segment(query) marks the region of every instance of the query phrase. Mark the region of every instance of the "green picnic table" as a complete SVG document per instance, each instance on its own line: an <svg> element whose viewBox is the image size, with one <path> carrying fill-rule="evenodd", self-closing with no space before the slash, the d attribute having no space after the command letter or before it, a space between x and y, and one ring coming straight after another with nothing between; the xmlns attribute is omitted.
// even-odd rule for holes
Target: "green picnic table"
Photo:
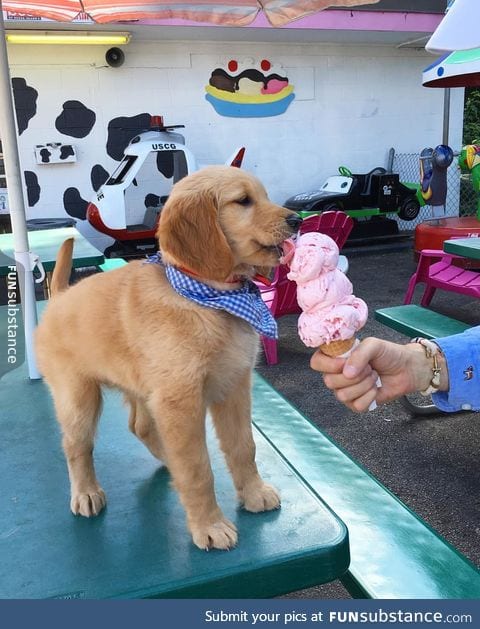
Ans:
<svg viewBox="0 0 480 629"><path fill-rule="evenodd" d="M92 266L98 266L104 262L104 254L97 249L73 227L64 228L30 231L28 235L31 252L38 254L46 272L52 272L58 250L62 243L69 238L75 238L73 268ZM11 271L10 266L15 265L13 234L0 234L0 276L5 276Z"/></svg>
<svg viewBox="0 0 480 629"><path fill-rule="evenodd" d="M447 253L453 254L472 259L480 259L480 237L469 237L465 238L452 239L444 241L443 249Z"/></svg>
<svg viewBox="0 0 480 629"><path fill-rule="evenodd" d="M254 433L259 467L265 480L275 485L281 492L282 506L279 510L257 514L246 512L236 505L235 490L216 440L210 430L209 444L217 498L226 516L236 524L239 532L239 545L231 551L203 551L194 546L187 530L184 513L167 471L128 430L128 412L119 393L106 390L95 451L96 468L108 501L106 509L96 518L75 517L70 513L68 474L61 447L61 437L48 389L42 381L29 381L24 364L0 373L0 393L2 438L0 516L0 599L28 598L261 598L279 595L337 579L347 571L350 559L347 527L285 459L275 444L256 428ZM256 375L254 391L255 417L266 420L278 411L261 390L266 384ZM0 343L7 337L7 307L0 308ZM40 317L45 302L36 302ZM19 344L23 337L22 329L17 329ZM290 434L279 440L292 440Z"/></svg>

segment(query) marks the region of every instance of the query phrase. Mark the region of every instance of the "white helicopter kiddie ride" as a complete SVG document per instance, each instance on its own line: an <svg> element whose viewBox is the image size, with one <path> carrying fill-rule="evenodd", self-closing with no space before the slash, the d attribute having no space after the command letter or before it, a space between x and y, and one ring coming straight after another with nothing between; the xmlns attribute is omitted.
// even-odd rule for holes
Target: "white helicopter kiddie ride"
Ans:
<svg viewBox="0 0 480 629"><path fill-rule="evenodd" d="M162 116L152 116L150 130L140 133L131 140L124 152L124 157L114 172L99 189L95 200L88 205L87 218L91 225L100 232L114 238L116 242L105 250L106 256L119 257L129 257L141 255L156 248L155 235L161 211L174 184L182 178L198 169L194 155L185 145L184 136L172 130L185 127L182 125L164 125ZM245 147L236 150L226 163L231 166L240 167L243 160Z"/></svg>

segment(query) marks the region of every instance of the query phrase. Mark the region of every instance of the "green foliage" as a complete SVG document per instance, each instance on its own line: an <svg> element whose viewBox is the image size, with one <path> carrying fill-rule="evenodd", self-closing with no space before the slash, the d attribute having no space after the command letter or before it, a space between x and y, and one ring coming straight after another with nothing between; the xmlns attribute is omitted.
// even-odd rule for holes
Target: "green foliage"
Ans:
<svg viewBox="0 0 480 629"><path fill-rule="evenodd" d="M472 88L470 89L466 89L465 94L464 119L463 132L463 137L462 141L463 145L477 143L480 139L480 88Z"/></svg>

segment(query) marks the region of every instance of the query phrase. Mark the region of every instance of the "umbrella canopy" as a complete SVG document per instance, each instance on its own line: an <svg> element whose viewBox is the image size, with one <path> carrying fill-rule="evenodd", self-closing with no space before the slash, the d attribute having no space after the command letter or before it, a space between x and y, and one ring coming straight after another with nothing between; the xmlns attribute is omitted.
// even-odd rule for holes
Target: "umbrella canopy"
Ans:
<svg viewBox="0 0 480 629"><path fill-rule="evenodd" d="M441 57L423 71L423 75L422 82L425 87L443 87L447 88L458 87L480 87L480 48L476 48L471 50L463 50L452 52Z"/></svg>
<svg viewBox="0 0 480 629"><path fill-rule="evenodd" d="M442 21L429 40L426 45L426 50L433 53L449 52L459 50L465 50L480 47L480 2L477 0L455 0L452 5L452 0L449 3L450 7Z"/></svg>
<svg viewBox="0 0 480 629"><path fill-rule="evenodd" d="M448 136L450 87L480 87L480 31L478 27L480 19L480 2L476 0L449 0L446 15L425 46L428 52L447 52L423 71L422 83L426 87L445 88L444 109L444 124L443 143L448 144Z"/></svg>
<svg viewBox="0 0 480 629"><path fill-rule="evenodd" d="M379 0L244 0L204 0L200 3L184 0L180 2L172 2L145 0L23 0L6 0L1 3L0 20L0 136L2 142L15 248L15 257L19 278L24 324L26 354L30 379L41 378L36 365L33 343L33 332L37 322L33 270L36 264L36 259L29 249L22 181L16 134L16 126L11 91L11 87L3 17L3 11L46 18L61 22L74 20L79 13L86 13L97 23L152 19L184 19L224 26L244 26L253 22L259 12L263 10L272 25L276 27L329 7L340 6L344 7L375 3Z"/></svg>
<svg viewBox="0 0 480 629"><path fill-rule="evenodd" d="M27 0L23 1L7 0L2 2L4 10L48 18L57 21L71 21L80 13L87 13L96 23L150 19L183 19L211 23L224 26L244 26L253 22L259 12L263 11L272 26L278 27L305 16L330 7L350 7L376 3L380 0L212 0L173 2L153 0L60 0Z"/></svg>

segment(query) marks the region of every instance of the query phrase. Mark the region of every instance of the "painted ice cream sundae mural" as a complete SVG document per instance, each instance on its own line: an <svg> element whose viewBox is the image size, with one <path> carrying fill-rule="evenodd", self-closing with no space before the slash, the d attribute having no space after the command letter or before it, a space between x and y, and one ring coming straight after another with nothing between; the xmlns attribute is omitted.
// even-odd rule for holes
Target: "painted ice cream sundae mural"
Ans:
<svg viewBox="0 0 480 629"><path fill-rule="evenodd" d="M275 66L266 58L257 63L251 59L240 62L232 58L228 63L225 69L220 67L213 70L209 82L206 88L206 99L214 108L219 115L231 117L267 117L283 114L295 97L293 90L282 68Z"/></svg>

